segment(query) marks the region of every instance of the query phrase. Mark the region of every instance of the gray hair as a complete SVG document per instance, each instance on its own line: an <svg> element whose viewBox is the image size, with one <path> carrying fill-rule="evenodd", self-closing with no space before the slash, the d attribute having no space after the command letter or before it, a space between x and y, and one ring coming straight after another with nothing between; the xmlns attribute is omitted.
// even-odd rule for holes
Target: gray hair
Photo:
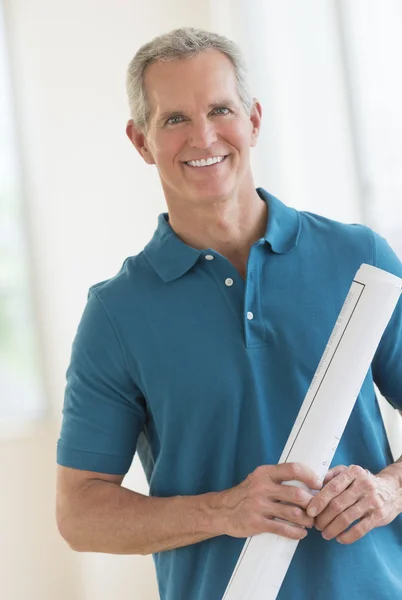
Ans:
<svg viewBox="0 0 402 600"><path fill-rule="evenodd" d="M227 56L234 66L239 96L246 112L250 114L253 104L253 100L249 91L247 80L247 68L241 50L237 44L225 37L205 30L187 27L176 29L155 38L141 47L137 52L128 67L126 85L131 116L136 127L146 134L150 113L150 109L147 99L144 82L144 74L147 67L153 62L189 58L195 56L204 51L217 50Z"/></svg>

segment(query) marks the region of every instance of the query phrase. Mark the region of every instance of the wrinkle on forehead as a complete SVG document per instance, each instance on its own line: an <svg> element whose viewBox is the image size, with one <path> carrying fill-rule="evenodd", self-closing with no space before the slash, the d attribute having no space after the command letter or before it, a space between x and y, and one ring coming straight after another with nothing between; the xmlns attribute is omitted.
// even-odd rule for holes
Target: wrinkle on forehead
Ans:
<svg viewBox="0 0 402 600"><path fill-rule="evenodd" d="M219 102L222 97L231 103L234 107L238 107L241 103L238 93L235 71L230 59L218 51L212 52L204 52L194 57L169 61L158 61L150 65L145 72L144 79L146 92L152 116L160 121L163 115L176 113L187 114L193 110L206 109L210 106L224 105Z"/></svg>

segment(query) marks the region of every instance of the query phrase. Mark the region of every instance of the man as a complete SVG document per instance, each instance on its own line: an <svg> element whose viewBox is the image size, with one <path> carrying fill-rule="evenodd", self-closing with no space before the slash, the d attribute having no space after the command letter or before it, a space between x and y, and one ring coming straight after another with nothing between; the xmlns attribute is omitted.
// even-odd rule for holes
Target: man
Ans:
<svg viewBox="0 0 402 600"><path fill-rule="evenodd" d="M63 424L58 447L58 525L62 535L76 551L153 555L162 600L221 600L246 537L268 531L301 541L278 597L282 600L340 600L352 597L395 600L402 597L402 461L393 464L373 386L373 380L396 409L402 409L402 306L400 301L377 351L324 485L305 465L277 463L352 280L361 263L370 263L402 277L402 265L384 240L364 226L343 224L289 208L261 188L255 189L250 166L250 148L256 145L261 124L261 105L248 92L241 55L236 45L221 36L194 29L179 29L157 38L140 49L129 66L128 91L132 117L127 126L128 136L144 160L158 169L169 212L160 216L155 235L140 255L127 258L116 277L92 286L74 343L68 371ZM150 497L125 489L121 484L137 449L150 486ZM319 492L316 496L280 482L297 479Z"/></svg>

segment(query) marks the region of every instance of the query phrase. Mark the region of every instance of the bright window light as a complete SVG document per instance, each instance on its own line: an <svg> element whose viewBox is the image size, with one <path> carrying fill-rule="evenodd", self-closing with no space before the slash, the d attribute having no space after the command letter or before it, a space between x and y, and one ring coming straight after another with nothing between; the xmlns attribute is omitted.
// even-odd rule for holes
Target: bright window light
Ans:
<svg viewBox="0 0 402 600"><path fill-rule="evenodd" d="M42 416L45 406L38 356L39 352L34 323L32 300L30 290L29 250L26 235L21 178L18 162L15 125L13 110L9 67L7 58L4 22L0 3L0 424L6 425L12 421L27 421Z"/></svg>

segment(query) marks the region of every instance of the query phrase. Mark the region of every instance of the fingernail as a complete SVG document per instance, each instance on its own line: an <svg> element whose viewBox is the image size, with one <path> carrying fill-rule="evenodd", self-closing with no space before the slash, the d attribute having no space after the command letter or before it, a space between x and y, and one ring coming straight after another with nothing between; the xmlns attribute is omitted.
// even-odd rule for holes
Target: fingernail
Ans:
<svg viewBox="0 0 402 600"><path fill-rule="evenodd" d="M342 540L340 538L336 538L336 541L341 544L343 544Z"/></svg>
<svg viewBox="0 0 402 600"><path fill-rule="evenodd" d="M313 507L308 509L307 508L307 512L308 516L313 517L315 517L317 513L317 509Z"/></svg>
<svg viewBox="0 0 402 600"><path fill-rule="evenodd" d="M329 538L327 534L323 532L322 535L322 537L326 540L330 539Z"/></svg>

